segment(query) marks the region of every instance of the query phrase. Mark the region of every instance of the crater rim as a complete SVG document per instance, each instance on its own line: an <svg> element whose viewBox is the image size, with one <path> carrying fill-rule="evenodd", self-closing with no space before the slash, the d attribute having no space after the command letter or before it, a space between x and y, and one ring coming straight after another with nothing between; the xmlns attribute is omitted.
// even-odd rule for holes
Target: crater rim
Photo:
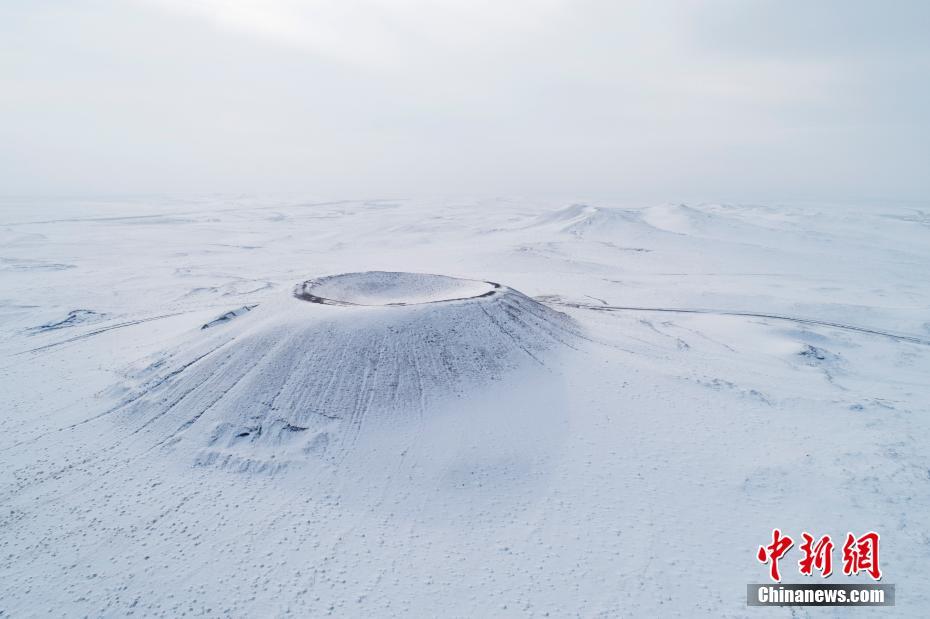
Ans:
<svg viewBox="0 0 930 619"><path fill-rule="evenodd" d="M498 293L504 288L501 284L490 281L461 278L438 274L394 271L362 271L330 275L303 281L295 286L293 295L296 299L317 304L350 307L402 307L457 302L489 297Z"/></svg>

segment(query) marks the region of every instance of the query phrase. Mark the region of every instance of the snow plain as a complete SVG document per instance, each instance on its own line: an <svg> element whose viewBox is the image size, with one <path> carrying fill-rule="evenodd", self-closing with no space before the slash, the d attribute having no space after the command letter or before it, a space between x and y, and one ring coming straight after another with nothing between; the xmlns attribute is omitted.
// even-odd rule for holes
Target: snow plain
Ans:
<svg viewBox="0 0 930 619"><path fill-rule="evenodd" d="M541 203L527 200L379 200L332 202L220 197L31 202L3 201L0 225L0 616L491 616L770 617L873 616L886 609L746 608L745 585L767 578L755 555L774 527L842 536L848 531L880 531L884 581L898 586L893 616L922 617L930 612L930 243L930 208L919 205L651 205ZM294 299L295 285L327 275L368 271L430 273L474 280L464 287L409 284L389 291L330 282L326 291L372 307L331 306ZM514 290L509 308L483 306L484 284L486 280ZM788 558L782 567L786 582L805 582Z"/></svg>

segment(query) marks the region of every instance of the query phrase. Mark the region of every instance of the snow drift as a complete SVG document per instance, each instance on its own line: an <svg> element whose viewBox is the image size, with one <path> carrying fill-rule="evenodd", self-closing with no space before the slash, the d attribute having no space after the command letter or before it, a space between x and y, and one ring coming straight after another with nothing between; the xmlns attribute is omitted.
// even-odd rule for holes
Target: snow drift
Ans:
<svg viewBox="0 0 930 619"><path fill-rule="evenodd" d="M496 283L414 273L368 272L332 276L303 282L291 293L191 335L192 340L153 361L143 372L144 384L118 411L132 427L132 433L152 437L160 447L184 446L192 450L195 463L254 471L275 471L293 461L317 456L339 460L366 429L374 431L428 415L438 403L503 378L509 371L525 365L544 365L552 348L569 344L578 333L571 319L510 288Z"/></svg>

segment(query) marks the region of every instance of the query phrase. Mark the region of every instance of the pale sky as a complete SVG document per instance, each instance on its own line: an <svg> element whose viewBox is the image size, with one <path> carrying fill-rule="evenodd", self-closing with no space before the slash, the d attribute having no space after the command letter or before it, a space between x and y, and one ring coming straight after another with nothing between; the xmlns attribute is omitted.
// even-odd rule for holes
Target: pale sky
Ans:
<svg viewBox="0 0 930 619"><path fill-rule="evenodd" d="M531 0L7 0L0 4L0 194L37 195L216 192L303 192L314 196L366 198L432 195L604 196L651 200L930 199L930 1L715 0L711 1Z"/></svg>

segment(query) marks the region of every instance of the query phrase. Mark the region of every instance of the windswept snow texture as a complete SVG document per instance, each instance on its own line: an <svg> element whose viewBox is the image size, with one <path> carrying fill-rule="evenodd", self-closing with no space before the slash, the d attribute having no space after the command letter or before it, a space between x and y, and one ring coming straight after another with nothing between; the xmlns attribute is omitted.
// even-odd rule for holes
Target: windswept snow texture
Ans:
<svg viewBox="0 0 930 619"><path fill-rule="evenodd" d="M768 578L755 553L777 526L797 541L780 566L784 582L813 582L797 573L799 535L880 532L883 582L898 585L895 617L926 617L930 606L930 232L927 205L781 205L564 203L388 200L312 202L237 198L2 203L0 226L0 616L87 616L608 617L869 617L870 609L746 608L745 586ZM838 547L831 582L869 582L868 576L843 577Z"/></svg>

